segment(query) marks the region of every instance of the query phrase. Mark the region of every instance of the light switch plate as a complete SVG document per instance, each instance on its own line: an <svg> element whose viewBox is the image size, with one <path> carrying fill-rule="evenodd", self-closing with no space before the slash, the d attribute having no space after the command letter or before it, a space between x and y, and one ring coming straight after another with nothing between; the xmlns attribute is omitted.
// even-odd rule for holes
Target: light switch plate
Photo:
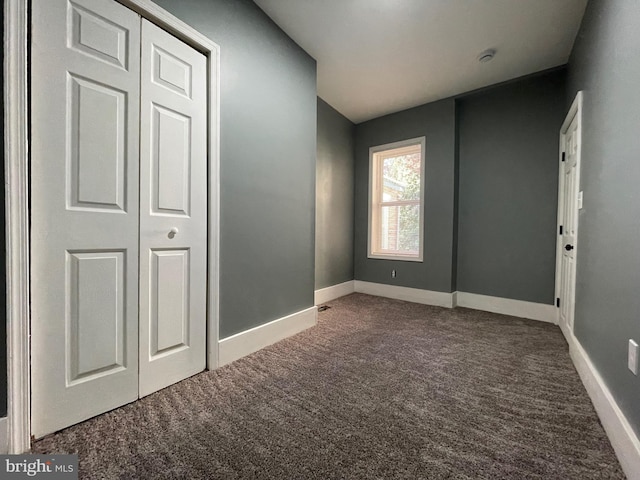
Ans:
<svg viewBox="0 0 640 480"><path fill-rule="evenodd" d="M578 209L582 209L583 207L583 193L581 190L578 194L577 203Z"/></svg>
<svg viewBox="0 0 640 480"><path fill-rule="evenodd" d="M629 339L628 354L628 367L634 375L638 375L638 367L639 351L640 349L638 343L631 339Z"/></svg>

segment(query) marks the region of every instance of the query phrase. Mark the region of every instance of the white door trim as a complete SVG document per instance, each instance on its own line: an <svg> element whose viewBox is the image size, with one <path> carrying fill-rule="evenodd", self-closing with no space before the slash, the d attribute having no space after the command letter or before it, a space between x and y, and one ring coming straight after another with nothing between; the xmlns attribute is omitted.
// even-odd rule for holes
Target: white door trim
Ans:
<svg viewBox="0 0 640 480"><path fill-rule="evenodd" d="M6 296L8 384L8 453L21 453L30 449L30 389L29 366L30 305L29 282L29 217L28 204L29 194L27 53L28 49L27 32L27 0L5 0L4 5L4 101L5 129L4 133L5 181L6 283Z"/></svg>
<svg viewBox="0 0 640 480"><path fill-rule="evenodd" d="M582 119L583 91L579 91L574 100L560 129L559 148L559 165L562 160L562 156L565 149L565 137L568 129L575 117L578 121L577 131L578 133L578 146L576 154L577 170L576 179L579 191L580 187L581 154L582 132ZM556 233L556 261L555 284L555 295L556 301L560 296L561 280L560 282L562 256L563 240L562 235L559 234L559 229L563 222L562 215L562 207L564 203L563 172L559 167L558 178L558 199ZM556 307L556 324L560 324L560 310ZM576 229L576 239L574 243L577 247L577 241L579 226L579 222L577 222ZM577 250L576 252L576 262L577 260Z"/></svg>
<svg viewBox="0 0 640 480"><path fill-rule="evenodd" d="M29 263L30 255L29 232L29 162L27 65L28 41L28 2L24 0L4 0L4 58L5 172L5 183L7 311L8 413L8 453L21 453L30 450L30 371L29 356L30 316ZM207 338L207 365L210 370L218 367L219 278L219 183L220 49L218 45L149 0L118 0L123 4L203 53L208 59L209 91L208 118L209 214Z"/></svg>

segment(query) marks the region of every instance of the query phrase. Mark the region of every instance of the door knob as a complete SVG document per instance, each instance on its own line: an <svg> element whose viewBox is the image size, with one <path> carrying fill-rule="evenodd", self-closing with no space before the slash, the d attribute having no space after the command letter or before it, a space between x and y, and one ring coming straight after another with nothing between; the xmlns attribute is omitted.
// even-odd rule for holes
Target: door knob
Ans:
<svg viewBox="0 0 640 480"><path fill-rule="evenodd" d="M171 240L172 239L176 236L175 235L179 233L179 231L177 227L172 227L168 234L168 236Z"/></svg>
<svg viewBox="0 0 640 480"><path fill-rule="evenodd" d="M565 245L565 251L570 251L574 249L574 246L569 244Z"/></svg>

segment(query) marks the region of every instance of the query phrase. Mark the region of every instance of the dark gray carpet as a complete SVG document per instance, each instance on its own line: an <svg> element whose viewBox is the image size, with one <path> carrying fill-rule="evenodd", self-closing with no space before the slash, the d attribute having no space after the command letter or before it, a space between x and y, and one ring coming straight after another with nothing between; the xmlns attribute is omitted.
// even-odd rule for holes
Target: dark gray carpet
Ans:
<svg viewBox="0 0 640 480"><path fill-rule="evenodd" d="M32 446L35 453L79 453L82 478L164 479L467 479L618 479L625 478L571 361L561 333L554 325L460 308L451 310L356 294L329 303L330 309L319 314L318 326L216 371L204 373L131 404L38 441Z"/></svg>

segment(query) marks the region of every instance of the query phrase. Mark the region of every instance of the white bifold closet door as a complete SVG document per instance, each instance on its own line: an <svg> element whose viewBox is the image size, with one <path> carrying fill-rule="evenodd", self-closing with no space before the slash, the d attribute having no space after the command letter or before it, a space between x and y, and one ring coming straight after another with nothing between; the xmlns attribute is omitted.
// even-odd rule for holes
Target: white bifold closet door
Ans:
<svg viewBox="0 0 640 480"><path fill-rule="evenodd" d="M207 263L207 167L207 123L206 60L204 56L149 22L142 20L142 37L140 215L140 395L144 396L203 370L205 366Z"/></svg>
<svg viewBox="0 0 640 480"><path fill-rule="evenodd" d="M35 0L32 4L31 87L31 314L32 434L37 438L137 399L204 369L206 332L207 152L206 57L113 0Z"/></svg>

